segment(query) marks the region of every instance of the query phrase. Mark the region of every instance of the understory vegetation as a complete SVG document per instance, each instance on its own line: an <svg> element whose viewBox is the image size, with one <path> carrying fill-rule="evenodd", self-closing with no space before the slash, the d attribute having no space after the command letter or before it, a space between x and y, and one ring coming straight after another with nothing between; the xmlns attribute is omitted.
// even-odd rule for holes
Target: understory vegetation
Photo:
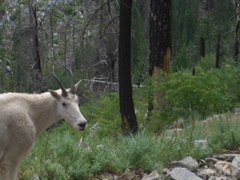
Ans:
<svg viewBox="0 0 240 180"><path fill-rule="evenodd" d="M187 156L191 156L197 159L203 158L211 155L215 153L220 153L232 148L237 148L240 144L240 122L238 117L232 115L232 111L240 106L240 96L239 92L240 86L240 70L233 60L227 60L223 63L221 69L213 69L209 62L209 59L202 59L200 63L195 67L196 73L193 77L190 70L179 71L166 76L165 80L153 87L149 85L149 79L143 87L134 89L134 101L138 123L140 128L139 133L134 136L122 136L121 127L121 119L119 113L118 93L107 94L96 101L96 99L91 100L85 105L81 107L81 111L88 121L88 127L85 131L81 132L74 131L64 122L56 128L46 131L37 141L29 157L21 164L20 175L22 179L29 179L36 174L43 179L88 179L105 171L124 171L129 168L142 168L145 172L150 172L156 168L160 174L163 167L173 160L180 159ZM153 93L161 93L164 92L166 106L164 110L153 112L151 117L147 119L146 114L149 98L148 94ZM173 124L177 119L184 119L181 125L182 131L170 131L170 129L174 129ZM194 140L207 140L206 146L194 144ZM220 115L203 124L203 120L215 114Z"/></svg>

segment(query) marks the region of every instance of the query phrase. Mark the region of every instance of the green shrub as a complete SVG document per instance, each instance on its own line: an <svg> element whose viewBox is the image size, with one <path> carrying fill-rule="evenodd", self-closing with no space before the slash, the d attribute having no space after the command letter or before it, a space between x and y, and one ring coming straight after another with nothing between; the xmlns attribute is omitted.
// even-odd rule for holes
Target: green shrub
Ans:
<svg viewBox="0 0 240 180"><path fill-rule="evenodd" d="M192 48L191 48L185 44L183 44L181 48L176 54L174 58L173 64L172 67L172 72L177 72L181 70L189 68L194 67L194 66L196 62L193 62L195 61L193 60L197 58L194 58L194 53L193 54Z"/></svg>
<svg viewBox="0 0 240 180"><path fill-rule="evenodd" d="M198 66L202 68L202 69L206 71L211 69L215 68L215 57L216 55L212 53L213 54L207 54L204 58L203 56L199 62L198 61Z"/></svg>
<svg viewBox="0 0 240 180"><path fill-rule="evenodd" d="M174 73L169 75L161 82L155 84L153 93L164 94L165 108L154 111L150 123L151 128L154 128L157 132L165 125L170 123L180 118L186 118L190 116L200 116L205 117L213 114L226 112L232 109L240 100L238 90L240 87L240 82L239 69L236 67L227 66L221 69L214 69L207 71L204 70L200 67L196 67L196 75L192 76L190 72L182 72ZM157 107L157 104L154 105Z"/></svg>
<svg viewBox="0 0 240 180"><path fill-rule="evenodd" d="M240 123L237 119L233 120L232 120L228 118L227 119L223 118L219 118L215 123L213 127L213 133L212 133L210 138L209 139L209 145L215 152L222 151L223 151L227 149L233 149L238 147L240 143L240 136L238 132L240 131Z"/></svg>

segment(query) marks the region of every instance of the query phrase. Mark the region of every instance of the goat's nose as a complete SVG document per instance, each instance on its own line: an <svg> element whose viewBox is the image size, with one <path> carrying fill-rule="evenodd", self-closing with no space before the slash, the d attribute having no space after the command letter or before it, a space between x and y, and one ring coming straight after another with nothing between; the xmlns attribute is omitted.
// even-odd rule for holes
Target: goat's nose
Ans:
<svg viewBox="0 0 240 180"><path fill-rule="evenodd" d="M86 122L82 122L77 125L81 128L85 128L86 126Z"/></svg>

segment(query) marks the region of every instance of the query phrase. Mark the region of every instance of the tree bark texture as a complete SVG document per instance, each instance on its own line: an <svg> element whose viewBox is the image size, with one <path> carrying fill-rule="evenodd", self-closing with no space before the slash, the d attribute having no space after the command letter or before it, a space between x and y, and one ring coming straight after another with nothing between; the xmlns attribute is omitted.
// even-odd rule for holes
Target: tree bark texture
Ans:
<svg viewBox="0 0 240 180"><path fill-rule="evenodd" d="M165 72L169 74L170 72L171 47L171 0L151 0L150 6L151 10L150 15L150 67L151 67L150 71L150 75L158 74L159 70L163 70Z"/></svg>
<svg viewBox="0 0 240 180"><path fill-rule="evenodd" d="M205 41L204 37L200 37L200 56L201 58L205 57Z"/></svg>
<svg viewBox="0 0 240 180"><path fill-rule="evenodd" d="M152 84L153 82L153 84L157 81L162 81L162 77L161 73L164 72L168 74L170 73L171 53L171 0L151 0L150 5L150 68L149 72L150 76L154 77ZM164 93L154 93L152 98L150 98L149 102L148 115L150 116L151 112L153 109L153 100L157 103L158 107L158 109L164 109L165 105L164 100Z"/></svg>
<svg viewBox="0 0 240 180"><path fill-rule="evenodd" d="M120 21L119 44L119 87L120 107L120 111L122 118L122 125L123 133L127 135L128 134L132 134L137 132L138 128L138 123L136 119L136 118L132 96L131 70L131 14L132 0L121 0L120 3Z"/></svg>
<svg viewBox="0 0 240 180"><path fill-rule="evenodd" d="M235 30L235 36L234 49L234 53L235 61L239 60L238 59L239 49L239 44L238 37L239 31L240 15L240 6L237 2L236 0L235 1L236 10L237 18Z"/></svg>
<svg viewBox="0 0 240 180"><path fill-rule="evenodd" d="M215 66L216 68L220 68L220 61L219 63L220 59L220 35L217 36L216 49L216 61Z"/></svg>
<svg viewBox="0 0 240 180"><path fill-rule="evenodd" d="M33 37L32 35L33 52L34 62L32 70L33 83L35 86L35 91L38 93L42 93L43 91L42 73L41 66L41 61L39 49L40 49L39 44L38 28L39 28L37 17L36 7L34 7L32 1L29 1L29 6L30 22L33 27L32 31Z"/></svg>

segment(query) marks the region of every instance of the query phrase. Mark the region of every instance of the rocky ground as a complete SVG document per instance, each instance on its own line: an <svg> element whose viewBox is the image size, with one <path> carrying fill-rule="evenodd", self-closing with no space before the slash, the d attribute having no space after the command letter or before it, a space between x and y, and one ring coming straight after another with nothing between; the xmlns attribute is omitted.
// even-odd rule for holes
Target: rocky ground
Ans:
<svg viewBox="0 0 240 180"><path fill-rule="evenodd" d="M215 155L211 157L197 161L191 157L187 157L179 161L174 161L170 163L168 167L163 170L162 175L160 175L155 171L149 174L144 173L143 169L128 169L124 172L104 172L100 175L93 178L90 180L165 180L223 180L240 180L240 148L229 151L228 153Z"/></svg>
<svg viewBox="0 0 240 180"><path fill-rule="evenodd" d="M124 172L104 172L90 180L240 180L240 147L234 150L229 150L229 152L224 154L218 154L208 158L197 161L190 156L183 159L179 161L174 161L169 164L169 166L164 169L160 176L157 171L154 170L151 174L147 174L141 169L128 169ZM213 118L209 118L201 123L206 123L214 121L214 119L219 118L216 116L211 117ZM240 117L240 109L236 109L233 116ZM208 143L203 140L195 143Z"/></svg>

